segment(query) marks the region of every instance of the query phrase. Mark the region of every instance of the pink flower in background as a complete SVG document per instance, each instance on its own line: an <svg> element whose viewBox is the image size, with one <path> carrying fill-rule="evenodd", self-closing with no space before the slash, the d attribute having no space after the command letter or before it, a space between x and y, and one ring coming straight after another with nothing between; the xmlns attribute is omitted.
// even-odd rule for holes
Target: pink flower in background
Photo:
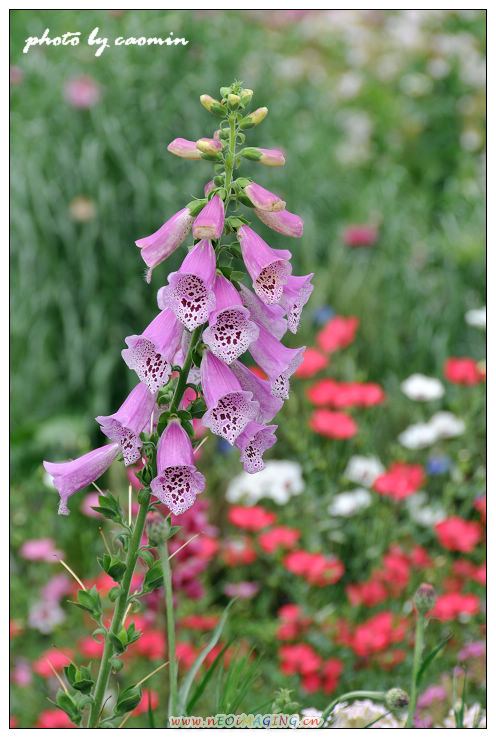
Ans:
<svg viewBox="0 0 496 738"><path fill-rule="evenodd" d="M343 232L343 240L346 245L352 248L372 246L377 240L378 236L378 230L375 226L364 224L366 225L349 225Z"/></svg>
<svg viewBox="0 0 496 738"><path fill-rule="evenodd" d="M23 687L29 685L32 680L32 674L31 669L27 661L22 660L17 661L15 666L11 673L11 681L19 686Z"/></svg>
<svg viewBox="0 0 496 738"><path fill-rule="evenodd" d="M41 561L54 562L59 560L63 556L63 552L55 548L55 542L50 538L45 538L43 539L32 539L25 542L22 546L19 553L25 559L33 561Z"/></svg>
<svg viewBox="0 0 496 738"><path fill-rule="evenodd" d="M89 109L99 102L101 96L100 87L94 78L88 75L83 75L70 79L65 86L64 93L67 100L72 107L79 109Z"/></svg>
<svg viewBox="0 0 496 738"><path fill-rule="evenodd" d="M10 84L14 86L19 84L23 81L24 77L24 72L19 67L15 66L10 66Z"/></svg>
<svg viewBox="0 0 496 738"><path fill-rule="evenodd" d="M253 597L258 593L260 586L256 582L243 581L236 583L227 583L223 590L226 595L231 598L236 597L240 599L249 599Z"/></svg>

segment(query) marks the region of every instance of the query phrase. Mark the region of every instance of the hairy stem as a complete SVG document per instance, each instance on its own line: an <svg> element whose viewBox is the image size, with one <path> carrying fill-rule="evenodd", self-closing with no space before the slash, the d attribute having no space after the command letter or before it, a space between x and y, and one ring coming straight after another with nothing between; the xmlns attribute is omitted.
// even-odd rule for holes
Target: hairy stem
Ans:
<svg viewBox="0 0 496 738"><path fill-rule="evenodd" d="M416 707L417 699L417 683L418 673L421 665L421 661L424 644L425 617L422 613L418 613L416 626L415 637L414 655L412 673L409 708L405 728L413 728L413 719Z"/></svg>
<svg viewBox="0 0 496 738"><path fill-rule="evenodd" d="M118 636L123 626L123 619L128 603L129 591L138 557L138 551L144 530L150 499L149 490L145 500L141 503L128 548L126 560L126 570L121 584L119 596L116 603L111 625L106 634L104 649L95 688L94 697L89 720L88 727L95 728L99 720L104 697L111 671L111 659L114 653L111 635ZM144 489L141 493L144 497Z"/></svg>

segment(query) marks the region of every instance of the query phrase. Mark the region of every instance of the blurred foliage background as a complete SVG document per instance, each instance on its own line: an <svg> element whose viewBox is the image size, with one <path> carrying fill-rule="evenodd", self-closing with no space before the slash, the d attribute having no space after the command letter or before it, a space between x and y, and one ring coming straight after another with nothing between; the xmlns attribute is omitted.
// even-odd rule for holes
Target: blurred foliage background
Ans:
<svg viewBox="0 0 496 738"><path fill-rule="evenodd" d="M187 202L200 195L213 170L210 163L178 160L165 150L172 138L211 136L217 123L198 103L202 92L216 97L219 87L237 78L255 91L254 104L269 106L268 118L249 134L249 145L283 149L288 156L285 168L263 168L246 161L241 171L283 198L306 221L304 238L290 242L257 222L256 229L274 248L292 248L295 274L315 272L315 290L302 321L297 343L312 345L321 318L335 313L360 316L359 338L339 363L339 378L377 381L392 395L405 377L416 371L440 377L447 355L484 358L484 334L465 324L464 313L485 303L485 12L480 10L334 11L15 10L11 12L11 388L13 549L31 536L53 535L78 571L88 571L98 525L75 512L69 521L56 519L56 493L45 488L41 460L74 457L101 443L94 415L114 412L136 380L120 357L126 335L140 333L156 313L156 291L184 257L182 249L154 271L151 288L143 282L144 267L134 240L151 233ZM411 405L391 403L351 449L379 454L387 441L411 422ZM96 26L107 39L174 35L189 40L188 46L112 46L97 57L85 40ZM14 557L13 571L26 585L15 594L18 617L24 615L40 572ZM351 224L367 224L379 229L376 245L352 250L343 242L343 229ZM37 46L22 54L28 36L41 36L47 27L52 38L68 31L82 32L78 47ZM232 458L225 468L209 467L211 497L220 500L229 474L240 467ZM71 102L70 83L84 74L92 102L84 109ZM315 443L340 468L347 462L341 444ZM290 401L286 418L298 437L302 407L297 399ZM296 451L284 434L275 456L290 458ZM29 631L25 643L28 652L40 635ZM312 502L305 510L310 531L315 509ZM349 563L359 573L359 559Z"/></svg>

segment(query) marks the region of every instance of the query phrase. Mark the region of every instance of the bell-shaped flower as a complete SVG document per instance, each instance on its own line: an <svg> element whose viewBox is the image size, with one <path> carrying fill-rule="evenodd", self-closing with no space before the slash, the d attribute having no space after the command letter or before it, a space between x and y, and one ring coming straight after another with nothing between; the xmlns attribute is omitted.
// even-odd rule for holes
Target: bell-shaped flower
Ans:
<svg viewBox="0 0 496 738"><path fill-rule="evenodd" d="M253 320L261 324L279 340L283 337L287 330L288 326L288 320L284 317L285 311L281 304L267 305L255 294L240 282L240 294L244 305L248 309Z"/></svg>
<svg viewBox="0 0 496 738"><path fill-rule="evenodd" d="M132 335L125 338L128 348L122 351L122 357L129 368L135 371L141 381L147 386L151 393L155 393L168 381L171 371L171 362L181 342L181 338L184 331L182 324L178 321L172 310L168 309L161 311L140 335Z"/></svg>
<svg viewBox="0 0 496 738"><path fill-rule="evenodd" d="M261 221L270 228L284 235L294 237L301 237L303 233L303 221L301 217L284 209L276 212L272 212L259 208L255 208L255 212Z"/></svg>
<svg viewBox="0 0 496 738"><path fill-rule="evenodd" d="M188 207L185 207L173 216L159 229L154 233L147 237L140 239L135 242L137 246L141 249L141 256L149 268L146 277L148 284L151 280L152 270L163 261L177 248L181 245L191 229L194 219Z"/></svg>
<svg viewBox="0 0 496 738"><path fill-rule="evenodd" d="M141 442L140 435L148 426L156 403L156 395L151 393L145 384L139 383L130 393L117 412L108 416L97 416L96 420L100 425L102 432L111 440L119 444L123 455L125 465L127 466L136 462L140 457Z"/></svg>
<svg viewBox="0 0 496 738"><path fill-rule="evenodd" d="M291 254L288 250L276 250L272 248L248 226L242 225L237 231L245 266L253 281L253 287L256 293L265 304L272 305L280 300L284 285L290 276L292 267L289 261Z"/></svg>
<svg viewBox="0 0 496 738"><path fill-rule="evenodd" d="M279 303L287 314L289 330L294 334L297 332L302 310L308 301L315 287L310 283L314 275L312 274L301 276L291 276L284 286L283 293Z"/></svg>
<svg viewBox="0 0 496 738"><path fill-rule="evenodd" d="M170 274L168 278L169 285L162 287L158 292L158 305L160 309L171 308L176 316L187 329L191 331L208 320L209 314L215 309L215 297L212 289L215 279L216 261L215 252L210 241L204 240L196 244L186 256L179 270Z"/></svg>
<svg viewBox="0 0 496 738"><path fill-rule="evenodd" d="M204 194L206 198L212 190L216 188L216 186L213 180L210 180L204 187Z"/></svg>
<svg viewBox="0 0 496 738"><path fill-rule="evenodd" d="M60 494L59 514L70 515L67 503L69 496L97 480L109 467L119 455L121 450L118 443L112 443L89 452L74 460L60 463L43 462L45 470L52 476L54 485Z"/></svg>
<svg viewBox="0 0 496 738"><path fill-rule="evenodd" d="M196 146L199 151L205 154L212 155L218 154L222 151L223 147L223 143L219 139L213 138L202 138L196 141Z"/></svg>
<svg viewBox="0 0 496 738"><path fill-rule="evenodd" d="M194 160L198 160L202 159L200 150L196 146L196 142L181 138L176 138L167 147L168 151L179 157Z"/></svg>
<svg viewBox="0 0 496 738"><path fill-rule="evenodd" d="M173 419L168 424L159 441L157 449L157 475L150 483L152 493L175 515L181 515L194 504L197 495L204 491L205 485L205 477L195 468L192 445L190 438L177 419Z"/></svg>
<svg viewBox="0 0 496 738"><path fill-rule="evenodd" d="M251 181L244 189L244 193L249 199L255 208L260 210L272 212L284 210L286 203L276 195L257 184Z"/></svg>
<svg viewBox="0 0 496 738"><path fill-rule="evenodd" d="M246 147L240 151L240 155L250 160L256 161L261 164L268 166L281 166L285 164L285 157L281 151L274 149L265 149L258 147Z"/></svg>
<svg viewBox="0 0 496 738"><path fill-rule="evenodd" d="M202 424L211 430L214 434L222 437L232 445L236 439L250 421L254 420L259 410L258 402L254 401L251 391L244 391L235 375L228 366L209 351L205 351L201 364L201 382L207 410L202 419Z"/></svg>
<svg viewBox="0 0 496 738"><path fill-rule="evenodd" d="M242 389L251 393L259 404L259 409L255 421L261 424L269 423L275 416L283 406L283 400L272 395L270 382L257 376L246 366L238 361L234 361L230 367L238 380Z"/></svg>
<svg viewBox="0 0 496 738"><path fill-rule="evenodd" d="M196 218L193 225L193 237L196 239L210 239L214 240L220 238L222 234L224 226L224 204L217 193L211 199L204 207Z"/></svg>
<svg viewBox="0 0 496 738"><path fill-rule="evenodd" d="M267 330L259 325L259 338L250 347L250 353L256 362L268 376L271 386L271 393L276 397L287 399L289 395L289 378L303 361L303 354L306 347L292 349L284 346Z"/></svg>
<svg viewBox="0 0 496 738"><path fill-rule="evenodd" d="M250 422L238 437L235 442L236 447L240 450L241 455L240 459L244 466L244 470L250 474L258 472L265 468L263 460L263 453L275 444L277 440L275 434L278 425L267 426L254 422Z"/></svg>
<svg viewBox="0 0 496 738"><path fill-rule="evenodd" d="M231 282L222 275L217 275L214 285L214 291L216 302L216 310L209 315L209 326L203 333L203 341L217 357L229 365L249 348L252 342L257 339L259 331L257 326L250 318L250 312L242 303L239 293Z"/></svg>

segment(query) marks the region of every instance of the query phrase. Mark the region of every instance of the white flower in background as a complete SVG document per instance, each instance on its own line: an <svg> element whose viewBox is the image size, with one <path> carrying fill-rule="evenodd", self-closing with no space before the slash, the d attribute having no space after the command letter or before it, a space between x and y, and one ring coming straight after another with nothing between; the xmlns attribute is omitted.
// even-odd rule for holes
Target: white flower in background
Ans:
<svg viewBox="0 0 496 738"><path fill-rule="evenodd" d="M456 437L464 433L466 429L464 421L456 417L453 413L445 411L440 411L433 415L428 424L434 429L438 439Z"/></svg>
<svg viewBox="0 0 496 738"><path fill-rule="evenodd" d="M449 74L451 67L447 60L443 58L439 57L435 57L428 62L427 68L429 73L432 77L436 79L440 79L445 77Z"/></svg>
<svg viewBox="0 0 496 738"><path fill-rule="evenodd" d="M465 708L463 719L463 726L468 729L473 728L486 728L486 714L479 703L475 703L469 708ZM453 708L451 709L447 718L443 720L443 726L433 726L435 727L451 728L454 729L457 727Z"/></svg>
<svg viewBox="0 0 496 738"><path fill-rule="evenodd" d="M341 76L336 87L337 96L343 99L350 99L355 97L360 91L362 86L363 80L362 76L356 72L350 71Z"/></svg>
<svg viewBox="0 0 496 738"><path fill-rule="evenodd" d="M445 510L439 505L434 505L430 506L425 504L429 498L425 492L421 491L405 499L405 505L413 522L423 527L429 528L435 525L445 519L447 514Z"/></svg>
<svg viewBox="0 0 496 738"><path fill-rule="evenodd" d="M443 385L439 379L426 376L419 373L412 375L402 382L400 386L402 391L409 399L417 401L428 401L438 399L443 396L445 391Z"/></svg>
<svg viewBox="0 0 496 738"><path fill-rule="evenodd" d="M375 703L368 699L353 702L351 705L344 703L338 703L332 713L332 722L330 727L334 729L347 728L363 729L370 723L377 719L382 715L386 715L382 719L372 725L371 728L385 729L389 728L394 729L402 728L403 722L399 722L393 714L388 714L388 709L383 705Z"/></svg>
<svg viewBox="0 0 496 738"><path fill-rule="evenodd" d="M471 309L465 313L465 320L467 324L475 327L486 328L486 307L478 309Z"/></svg>
<svg viewBox="0 0 496 738"><path fill-rule="evenodd" d="M60 624L66 619L66 615L58 603L50 601L41 600L30 607L28 618L28 623L31 628L39 630L42 634L49 634Z"/></svg>
<svg viewBox="0 0 496 738"><path fill-rule="evenodd" d="M460 144L462 148L468 151L476 151L481 147L482 143L482 137L478 130L472 129L466 129L461 133L460 138Z"/></svg>
<svg viewBox="0 0 496 738"><path fill-rule="evenodd" d="M386 471L377 457L368 457L355 455L350 458L344 473L345 478L358 484L362 484L366 487L371 487L377 477Z"/></svg>
<svg viewBox="0 0 496 738"><path fill-rule="evenodd" d="M437 431L428 423L419 423L407 427L398 437L399 442L406 448L413 450L425 448L435 443L438 438Z"/></svg>
<svg viewBox="0 0 496 738"><path fill-rule="evenodd" d="M328 511L331 516L351 517L361 510L366 509L371 503L371 495L367 489L357 489L353 491L340 493L333 498L332 502L328 507Z"/></svg>
<svg viewBox="0 0 496 738"><path fill-rule="evenodd" d="M268 498L279 504L286 504L291 497L298 495L304 490L304 484L301 467L297 462L287 461L271 461L266 463L266 468L254 475L243 472L234 478L229 484L225 498L232 503L243 501L250 505L257 503L261 498Z"/></svg>

